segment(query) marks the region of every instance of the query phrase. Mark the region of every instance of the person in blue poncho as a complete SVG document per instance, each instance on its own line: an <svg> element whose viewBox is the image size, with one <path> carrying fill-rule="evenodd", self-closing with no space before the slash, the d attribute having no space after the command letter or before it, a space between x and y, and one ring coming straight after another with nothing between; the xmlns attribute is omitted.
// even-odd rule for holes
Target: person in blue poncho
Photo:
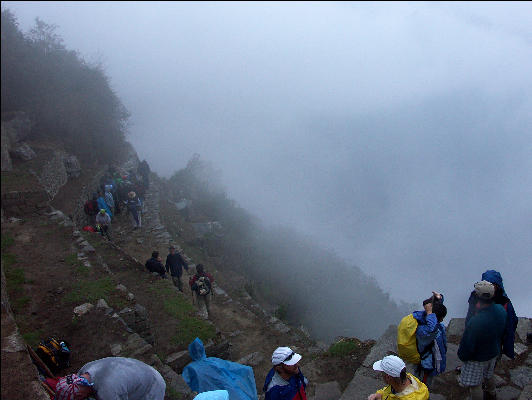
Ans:
<svg viewBox="0 0 532 400"><path fill-rule="evenodd" d="M244 365L214 357L206 357L204 345L200 339L196 338L188 347L189 353L193 361L183 369L182 376L185 381L192 390L199 393L203 392L219 390L227 390L230 400L257 400L257 394L255 380L252 368Z"/></svg>
<svg viewBox="0 0 532 400"><path fill-rule="evenodd" d="M514 350L515 332L517 328L518 319L513 306L508 296L505 291L501 274L495 270L488 270L482 274L482 280L492 283L495 287L495 294L492 301L496 304L500 304L505 309L507 314L506 319L504 335L502 339L502 353L512 359L515 357ZM478 297L474 291L472 291L468 300L469 307L466 318L466 325L472 316L478 313L478 309L476 305L478 301Z"/></svg>
<svg viewBox="0 0 532 400"><path fill-rule="evenodd" d="M113 216L113 215L101 191L98 191L98 195L97 199L98 209L104 209L111 219Z"/></svg>
<svg viewBox="0 0 532 400"><path fill-rule="evenodd" d="M447 309L443 304L444 298L442 294L433 291L433 296L423 302L424 311L414 311L413 316L419 324L416 330L416 336L417 348L420 355L420 362L416 370L416 374L423 383L430 389L432 382L434 376L445 372L446 366L447 341L445 327L442 323L447 313Z"/></svg>

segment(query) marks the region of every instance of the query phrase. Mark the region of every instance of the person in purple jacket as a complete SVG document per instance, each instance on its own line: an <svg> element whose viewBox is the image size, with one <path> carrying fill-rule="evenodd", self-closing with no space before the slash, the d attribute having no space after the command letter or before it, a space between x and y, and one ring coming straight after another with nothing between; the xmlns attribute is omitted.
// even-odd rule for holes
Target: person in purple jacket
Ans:
<svg viewBox="0 0 532 400"><path fill-rule="evenodd" d="M279 347L274 352L272 356L272 361L273 367L267 375L263 389L265 393L265 400L307 400L305 389L308 381L303 375L298 364L302 357L301 355L294 352L288 347Z"/></svg>

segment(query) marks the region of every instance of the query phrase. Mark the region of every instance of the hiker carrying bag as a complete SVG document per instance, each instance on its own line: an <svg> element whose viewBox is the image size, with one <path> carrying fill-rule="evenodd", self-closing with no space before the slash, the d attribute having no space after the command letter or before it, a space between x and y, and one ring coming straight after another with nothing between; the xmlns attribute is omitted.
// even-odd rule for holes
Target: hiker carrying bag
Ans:
<svg viewBox="0 0 532 400"><path fill-rule="evenodd" d="M205 276L201 276L195 283L197 292L200 296L205 296L211 293L211 284L209 278Z"/></svg>
<svg viewBox="0 0 532 400"><path fill-rule="evenodd" d="M60 340L55 337L51 337L41 341L35 350L35 352L54 374L70 366L70 351L69 344L65 341Z"/></svg>
<svg viewBox="0 0 532 400"><path fill-rule="evenodd" d="M402 319L397 329L397 340L398 354L401 359L406 362L412 363L416 365L420 363L420 355L417 348L416 332L418 325L417 321L411 313Z"/></svg>

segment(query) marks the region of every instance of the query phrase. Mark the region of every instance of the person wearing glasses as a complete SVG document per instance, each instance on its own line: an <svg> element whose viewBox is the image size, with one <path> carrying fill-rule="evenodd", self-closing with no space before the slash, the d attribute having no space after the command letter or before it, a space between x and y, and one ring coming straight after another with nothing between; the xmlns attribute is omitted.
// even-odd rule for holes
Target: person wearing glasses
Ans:
<svg viewBox="0 0 532 400"><path fill-rule="evenodd" d="M55 388L55 400L81 400L93 397L99 400L129 399L134 400L164 400L166 384L159 372L152 367L136 359L117 357L109 357L90 362L82 367L77 374L73 374L60 378Z"/></svg>
<svg viewBox="0 0 532 400"><path fill-rule="evenodd" d="M308 381L304 376L301 371L298 364L302 357L301 355L294 352L288 347L279 347L273 352L272 359L273 368L268 372L263 389L265 393L265 400L306 400L306 394L305 389Z"/></svg>
<svg viewBox="0 0 532 400"><path fill-rule="evenodd" d="M373 364L373 370L381 372L382 377L387 386L368 396L367 400L391 400L395 399L408 400L429 400L429 392L427 386L413 375L406 372L406 365L402 359L393 355L389 355L378 361Z"/></svg>

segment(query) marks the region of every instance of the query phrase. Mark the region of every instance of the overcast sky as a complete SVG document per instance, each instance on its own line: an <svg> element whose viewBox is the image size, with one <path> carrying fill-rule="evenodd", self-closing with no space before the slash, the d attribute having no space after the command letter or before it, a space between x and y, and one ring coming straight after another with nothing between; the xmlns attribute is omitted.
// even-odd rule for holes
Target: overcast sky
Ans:
<svg viewBox="0 0 532 400"><path fill-rule="evenodd" d="M532 45L532 2L374 3L327 3L43 2L5 2L1 4L14 12L25 32L37 17L56 25L68 48L78 50L87 60L103 64L115 90L131 113L130 141L156 172L165 177L184 166L195 152L221 170L229 193L237 202L268 223L283 223L318 238L322 244L374 276L394 298L418 303L435 289L445 293L450 316L464 316L471 287L489 267L500 271L518 315L532 317ZM334 272L333 265L326 265L323 273Z"/></svg>

